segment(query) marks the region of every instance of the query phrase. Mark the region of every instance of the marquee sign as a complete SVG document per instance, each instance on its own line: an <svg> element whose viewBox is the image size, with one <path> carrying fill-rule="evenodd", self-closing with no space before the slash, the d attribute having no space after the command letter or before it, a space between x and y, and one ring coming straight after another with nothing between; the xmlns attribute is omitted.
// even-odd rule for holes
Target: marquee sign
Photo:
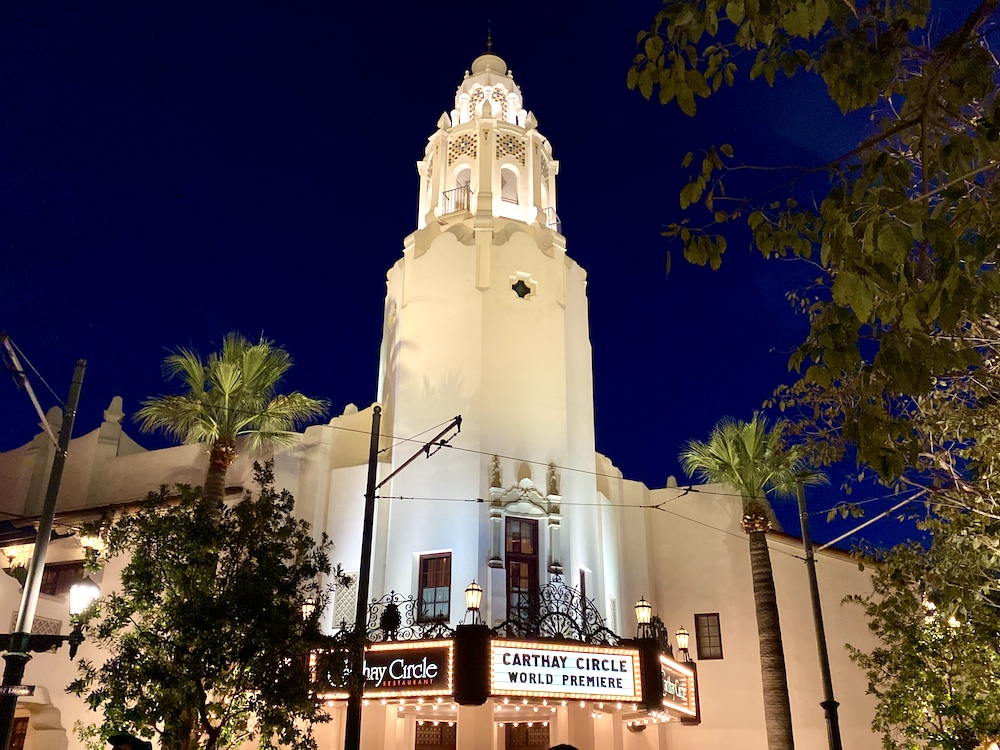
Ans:
<svg viewBox="0 0 1000 750"><path fill-rule="evenodd" d="M492 640L490 647L490 694L519 696L639 702L642 698L639 652L635 649L595 647L557 643Z"/></svg>
<svg viewBox="0 0 1000 750"><path fill-rule="evenodd" d="M453 691L453 672L454 648L452 640L385 643L375 644L365 650L364 673L365 677L364 696L389 697L440 695L451 695Z"/></svg>
<svg viewBox="0 0 1000 750"><path fill-rule="evenodd" d="M695 676L693 670L681 663L677 662L662 653L659 658L662 683L664 708L671 712L675 712L688 717L697 717L698 712Z"/></svg>
<svg viewBox="0 0 1000 750"><path fill-rule="evenodd" d="M396 642L374 644L365 648L364 675L364 693L366 697L387 698L391 697L450 696L454 690L454 644L452 640ZM325 699L345 699L350 678L349 660L345 650L327 655L337 657L313 666L319 670L318 679L329 687L325 690L319 690L319 696Z"/></svg>

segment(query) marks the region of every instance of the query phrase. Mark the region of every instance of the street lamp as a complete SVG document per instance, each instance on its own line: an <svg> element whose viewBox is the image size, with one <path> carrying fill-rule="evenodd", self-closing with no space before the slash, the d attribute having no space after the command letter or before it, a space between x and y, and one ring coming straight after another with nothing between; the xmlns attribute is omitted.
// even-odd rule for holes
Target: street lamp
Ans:
<svg viewBox="0 0 1000 750"><path fill-rule="evenodd" d="M675 634L677 645L683 656L685 662L690 661L688 646L689 644L689 632L682 626L677 630Z"/></svg>
<svg viewBox="0 0 1000 750"><path fill-rule="evenodd" d="M9 743L18 696L32 695L35 687L22 685L25 666L31 658L31 652L46 652L58 648L65 642L69 642L69 655L71 659L75 658L79 645L84 641L82 614L90 607L100 594L100 589L89 577L71 586L69 597L69 607L73 629L69 635L47 635L18 632L11 634L0 634L0 648L7 651L3 657L6 663L0 694L0 744L0 749L5 750Z"/></svg>
<svg viewBox="0 0 1000 750"><path fill-rule="evenodd" d="M308 621L312 617L316 610L316 600L310 596L302 603L302 617L304 621Z"/></svg>
<svg viewBox="0 0 1000 750"><path fill-rule="evenodd" d="M480 608L483 591L482 587L474 580L465 588L465 596L467 608L467 613L472 612L472 624L481 623Z"/></svg>
<svg viewBox="0 0 1000 750"><path fill-rule="evenodd" d="M651 630L650 625L652 614L652 605L642 596L634 607L638 627L637 632L637 638L646 638L651 637Z"/></svg>

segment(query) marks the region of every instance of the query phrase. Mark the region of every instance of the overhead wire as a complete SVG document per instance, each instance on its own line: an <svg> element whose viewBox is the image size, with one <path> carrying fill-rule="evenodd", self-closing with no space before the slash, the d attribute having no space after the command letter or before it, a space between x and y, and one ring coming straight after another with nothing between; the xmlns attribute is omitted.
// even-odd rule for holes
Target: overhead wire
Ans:
<svg viewBox="0 0 1000 750"><path fill-rule="evenodd" d="M549 461L542 461L452 445L448 443L443 443L438 447L445 447L458 451L486 457L496 457L527 464L550 467L560 470L620 481L639 481L626 479L620 474L609 474L595 470L562 465ZM742 497L741 493L718 490L710 490L690 484L663 489L675 489L679 491L678 495L654 505L617 504L607 497L607 506L618 508L647 508L669 513L663 506L680 498L689 493L709 494L724 497ZM395 441L390 448L407 442L424 443L419 436L447 423L446 421L424 430L412 437L403 437L380 433L379 438ZM327 423L320 426L369 436L371 431ZM214 408L249 414L254 411L235 407L227 407L218 406ZM485 502L481 499L454 499L438 498L438 500L449 500L463 502ZM889 495L856 502L856 506L892 496ZM888 511L869 522L871 523L887 515ZM812 513L828 513L833 508ZM722 529L715 529L727 534L732 533ZM574 503L565 501L561 504L571 505ZM703 523L692 519L686 519L696 523ZM604 505L602 502L589 505ZM401 497L397 499L419 499ZM380 453L390 449L382 448ZM381 496L392 500L391 496ZM681 518L687 517L674 514Z"/></svg>
<svg viewBox="0 0 1000 750"><path fill-rule="evenodd" d="M23 361L29 366L31 370L39 380L48 390L52 395L60 406L65 406L65 402L54 390L26 356L19 346L12 339L8 338L9 342Z"/></svg>

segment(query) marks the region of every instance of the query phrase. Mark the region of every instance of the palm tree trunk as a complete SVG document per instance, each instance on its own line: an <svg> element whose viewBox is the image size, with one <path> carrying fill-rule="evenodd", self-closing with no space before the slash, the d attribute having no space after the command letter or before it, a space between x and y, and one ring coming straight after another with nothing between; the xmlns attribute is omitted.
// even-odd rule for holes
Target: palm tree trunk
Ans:
<svg viewBox="0 0 1000 750"><path fill-rule="evenodd" d="M793 750L794 746L787 680L774 583L766 532L762 530L749 531L750 556L760 653L766 731L769 750Z"/></svg>
<svg viewBox="0 0 1000 750"><path fill-rule="evenodd" d="M213 518L217 518L224 502L227 470L236 457L235 446L231 441L220 441L212 444L209 456L209 465L205 483L203 496L205 504Z"/></svg>

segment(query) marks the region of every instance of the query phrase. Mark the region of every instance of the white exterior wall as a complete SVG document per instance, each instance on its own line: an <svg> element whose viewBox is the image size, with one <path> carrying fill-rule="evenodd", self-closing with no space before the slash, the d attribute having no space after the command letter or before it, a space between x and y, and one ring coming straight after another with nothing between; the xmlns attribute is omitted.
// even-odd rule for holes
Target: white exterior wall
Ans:
<svg viewBox="0 0 1000 750"><path fill-rule="evenodd" d="M719 613L724 659L697 661L702 720L700 726L670 725L661 729L671 743L689 750L710 750L732 746L756 750L766 750L759 655L747 536L741 531L741 500L732 489L719 485L698 486L691 492L675 488L651 490L637 482L613 482L616 502L662 508L625 511L621 525L639 527L644 533L629 534L629 544L622 547L631 604L645 595L672 635L681 625L691 633L690 653L697 660L694 614ZM842 603L845 596L869 589L869 573L859 571L857 562L840 551L824 551L816 556L819 587L844 747L877 750L881 740L869 730L875 707L864 674L849 660L845 643L869 650L875 644L859 608ZM769 539L789 685L796 746L822 749L827 743L822 688L806 569L800 540L772 532ZM634 629L634 615L626 618Z"/></svg>

